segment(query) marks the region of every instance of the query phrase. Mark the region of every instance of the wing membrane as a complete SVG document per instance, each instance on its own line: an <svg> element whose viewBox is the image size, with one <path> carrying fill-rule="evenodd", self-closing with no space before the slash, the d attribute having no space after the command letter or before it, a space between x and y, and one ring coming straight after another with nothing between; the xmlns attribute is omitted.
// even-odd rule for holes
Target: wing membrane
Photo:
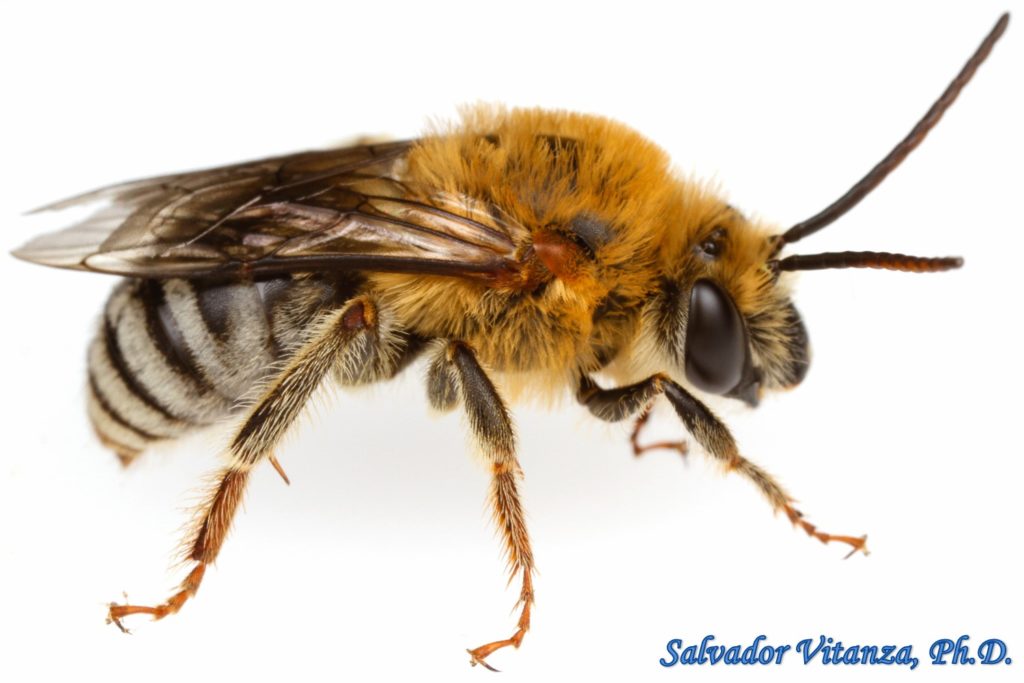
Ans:
<svg viewBox="0 0 1024 683"><path fill-rule="evenodd" d="M99 210L63 230L38 237L14 253L20 258L50 266L151 278L185 277L340 269L430 273L489 278L514 270L515 239L524 228L493 217L495 213L467 198L439 197L435 203L420 198L401 181L401 165L413 142L408 141L289 155L207 170L136 181L104 188L43 207L39 211L58 210L86 203L103 202Z"/></svg>

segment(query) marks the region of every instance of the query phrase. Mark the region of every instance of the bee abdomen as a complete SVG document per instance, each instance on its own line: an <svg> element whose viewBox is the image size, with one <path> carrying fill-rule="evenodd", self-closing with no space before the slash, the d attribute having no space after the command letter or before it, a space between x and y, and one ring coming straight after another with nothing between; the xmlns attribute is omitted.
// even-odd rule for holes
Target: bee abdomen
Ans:
<svg viewBox="0 0 1024 683"><path fill-rule="evenodd" d="M196 427L211 424L228 416L296 345L306 324L333 299L334 287L327 283L285 280L256 284L248 282L209 284L173 278L169 280L127 280L116 287L106 304L100 328L88 351L88 413L99 438L124 460L129 460L155 441L175 438Z"/></svg>

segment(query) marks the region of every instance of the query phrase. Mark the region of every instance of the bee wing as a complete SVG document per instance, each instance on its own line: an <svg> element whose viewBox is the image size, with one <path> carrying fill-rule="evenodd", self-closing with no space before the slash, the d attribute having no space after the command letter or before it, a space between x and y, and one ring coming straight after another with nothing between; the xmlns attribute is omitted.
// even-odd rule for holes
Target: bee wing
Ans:
<svg viewBox="0 0 1024 683"><path fill-rule="evenodd" d="M336 269L414 272L494 278L514 268L515 233L523 228L497 219L465 197L434 197L429 204L415 196L400 179L400 168L413 142L406 141L289 155L218 168L130 182L101 189L46 206L36 211L57 210L102 201L100 210L60 231L40 236L13 253L16 257L50 266L150 278L185 277L191 278ZM457 214L439 206L460 207Z"/></svg>

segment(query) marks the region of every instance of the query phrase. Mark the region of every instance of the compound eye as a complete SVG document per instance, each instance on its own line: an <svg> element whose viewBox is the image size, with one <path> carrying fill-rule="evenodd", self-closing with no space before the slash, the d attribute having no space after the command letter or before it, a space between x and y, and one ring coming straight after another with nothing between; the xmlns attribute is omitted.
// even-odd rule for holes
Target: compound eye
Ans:
<svg viewBox="0 0 1024 683"><path fill-rule="evenodd" d="M730 296L719 286L710 280L700 279L694 285L691 292L685 344L685 372L688 380L701 390L717 394L725 394L736 388L743 378L748 361L748 351L745 327L738 311Z"/></svg>

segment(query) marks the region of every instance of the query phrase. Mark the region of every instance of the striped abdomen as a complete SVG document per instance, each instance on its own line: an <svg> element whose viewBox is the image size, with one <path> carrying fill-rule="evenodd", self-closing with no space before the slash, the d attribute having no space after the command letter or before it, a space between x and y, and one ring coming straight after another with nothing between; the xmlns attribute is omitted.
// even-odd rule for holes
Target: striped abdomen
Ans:
<svg viewBox="0 0 1024 683"><path fill-rule="evenodd" d="M126 280L115 287L104 309L103 320L88 353L88 413L99 438L127 462L153 441L178 437L194 427L211 424L227 417L280 362L294 352L315 315L350 295L353 286L312 278L284 278L257 283L245 282L211 284L182 280Z"/></svg>

